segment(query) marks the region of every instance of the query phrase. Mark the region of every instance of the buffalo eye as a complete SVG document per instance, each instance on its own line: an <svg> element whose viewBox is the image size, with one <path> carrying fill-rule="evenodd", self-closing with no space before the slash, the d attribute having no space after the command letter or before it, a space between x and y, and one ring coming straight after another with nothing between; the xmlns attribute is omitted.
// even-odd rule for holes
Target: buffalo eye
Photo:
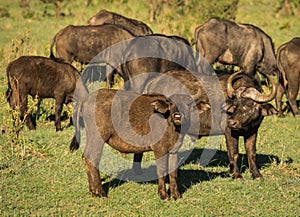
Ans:
<svg viewBox="0 0 300 217"><path fill-rule="evenodd" d="M153 102L152 101L151 106L153 106L154 110L162 114L163 114L170 110L169 105L169 104L161 100L157 100Z"/></svg>
<svg viewBox="0 0 300 217"><path fill-rule="evenodd" d="M233 113L235 111L236 107L234 104L233 100L227 100L226 102L222 104L222 109L227 112L229 113Z"/></svg>

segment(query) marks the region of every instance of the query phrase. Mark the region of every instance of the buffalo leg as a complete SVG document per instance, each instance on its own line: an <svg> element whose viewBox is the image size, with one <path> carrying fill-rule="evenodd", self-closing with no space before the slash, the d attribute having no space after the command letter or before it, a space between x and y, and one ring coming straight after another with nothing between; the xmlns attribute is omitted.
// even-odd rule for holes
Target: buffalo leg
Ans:
<svg viewBox="0 0 300 217"><path fill-rule="evenodd" d="M262 175L260 173L256 164L256 145L257 133L253 133L250 137L244 137L245 143L245 147L248 160L249 168L252 175L253 179L258 179L262 178Z"/></svg>
<svg viewBox="0 0 300 217"><path fill-rule="evenodd" d="M114 83L114 76L116 72L116 71L111 65L107 64L106 67L106 87L108 88L112 88L112 87Z"/></svg>
<svg viewBox="0 0 300 217"><path fill-rule="evenodd" d="M230 176L231 176L235 179L241 179L243 178L239 170L238 165L238 160L239 156L238 149L238 138L240 138L236 135L233 135L233 132L228 128L227 127L225 134L227 148L227 152L229 160L230 166Z"/></svg>
<svg viewBox="0 0 300 217"><path fill-rule="evenodd" d="M276 95L276 105L278 112L278 117L284 117L282 109L282 99L284 92L284 88L282 84L279 84L278 87Z"/></svg>
<svg viewBox="0 0 300 217"><path fill-rule="evenodd" d="M63 100L61 99L56 99L55 112L55 123L56 131L60 131L61 129L61 124L60 122L61 116L63 105Z"/></svg>
<svg viewBox="0 0 300 217"><path fill-rule="evenodd" d="M26 124L30 130L35 130L35 127L32 121L30 114L28 112L27 108L28 100L27 96L23 95L22 96L21 95L19 99L20 113L22 121L24 118L24 120Z"/></svg>
<svg viewBox="0 0 300 217"><path fill-rule="evenodd" d="M141 163L143 157L143 153L139 153L141 154L134 154L133 168L134 172L138 175L141 175L142 174Z"/></svg>
<svg viewBox="0 0 300 217"><path fill-rule="evenodd" d="M291 107L292 112L294 116L297 116L299 114L298 107L296 101L299 89L298 79L296 80L290 79L289 81L287 93L288 100Z"/></svg>
<svg viewBox="0 0 300 217"><path fill-rule="evenodd" d="M177 174L178 160L178 156L176 152L176 154L170 153L169 156L169 171L170 189L171 195L175 200L182 197L178 190L177 181Z"/></svg>
<svg viewBox="0 0 300 217"><path fill-rule="evenodd" d="M168 156L166 152L163 156L158 150L158 152L154 152L156 160L157 169L158 181L158 193L161 199L169 199L166 189L165 179L168 171Z"/></svg>
<svg viewBox="0 0 300 217"><path fill-rule="evenodd" d="M97 133L98 133L96 129L90 129L90 125L86 125L86 145L83 156L83 161L86 171L88 179L89 185L89 189L93 196L106 198L107 196L103 188L99 170L99 164L101 157L103 147L104 143L99 137Z"/></svg>
<svg viewBox="0 0 300 217"><path fill-rule="evenodd" d="M86 171L88 179L89 185L89 189L93 196L107 198L107 196L104 190L103 189L102 182L100 177L100 173L98 168L99 160L98 162L94 161L93 164L84 154L83 156L83 161ZM95 165L96 164L98 165Z"/></svg>

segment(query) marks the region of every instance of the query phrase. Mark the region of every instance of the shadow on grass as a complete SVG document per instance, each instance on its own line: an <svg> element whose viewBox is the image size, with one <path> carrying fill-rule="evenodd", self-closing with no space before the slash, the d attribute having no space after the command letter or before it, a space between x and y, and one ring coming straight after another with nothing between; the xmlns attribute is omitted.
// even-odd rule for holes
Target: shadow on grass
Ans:
<svg viewBox="0 0 300 217"><path fill-rule="evenodd" d="M225 151L216 150L215 152L216 152L212 159L210 161L206 166L207 167L214 167L219 166L228 167L229 169L229 162L227 154L227 152ZM259 169L268 165L275 161L278 164L280 160L278 156L273 155L257 154L256 157L256 162ZM204 150L204 149L195 148L191 153L187 159L185 160L184 164L199 164L199 159L202 154ZM245 154L239 154L238 164L241 169L241 173L245 172L247 166L248 169L248 164L247 155Z"/></svg>
<svg viewBox="0 0 300 217"><path fill-rule="evenodd" d="M69 123L68 125L63 128L65 128L69 127L73 125L72 120L72 118L68 116L68 112L67 111L63 111L60 118L60 122L68 121L69 119ZM31 116L30 117L34 126L37 127L38 127L37 124L37 120L39 120L39 119L42 114L34 113L29 115ZM55 120L55 114L51 114L46 117L46 121L54 122Z"/></svg>
<svg viewBox="0 0 300 217"><path fill-rule="evenodd" d="M228 177L229 167L229 163L226 151L215 150L217 151L210 161L205 167L228 167L228 172L209 172L204 170L178 169L178 176L177 180L179 191L182 194L193 185L205 181L209 181L219 177L223 178ZM257 165L259 169L269 166L271 163L276 162L277 164L280 162L279 157L273 155L257 154L256 159ZM199 160L204 150L204 149L195 148L188 156L183 164L195 164L199 165ZM118 177L124 177L121 175L104 184L103 186L105 191L108 193L109 189L118 187L127 182L122 179ZM239 158L238 163L241 173L244 173L248 167L248 163L246 154L239 154ZM120 174L128 173L129 175L126 180L131 181L136 181L137 176L131 168L130 170L122 171L121 170ZM143 174L152 173L156 173L156 166L150 166L150 167L143 169ZM157 184L157 179L147 181L140 181L140 183L153 184ZM180 152L178 156L187 156L185 152Z"/></svg>

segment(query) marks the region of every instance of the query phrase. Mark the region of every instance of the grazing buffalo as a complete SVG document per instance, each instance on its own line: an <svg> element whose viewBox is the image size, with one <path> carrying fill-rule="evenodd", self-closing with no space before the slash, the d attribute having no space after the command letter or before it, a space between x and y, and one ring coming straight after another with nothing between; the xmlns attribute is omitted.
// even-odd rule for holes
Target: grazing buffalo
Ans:
<svg viewBox="0 0 300 217"><path fill-rule="evenodd" d="M275 80L269 79L272 84L272 88L269 94L260 94L261 89L260 82L249 75L244 73L238 72L231 75L227 74L218 76L220 83L213 81L215 76L204 74L198 77L187 71L182 71L174 70L161 75L149 81L143 92L159 92L167 95L181 92L183 88L175 85L176 81L167 82L167 77L172 78L178 81L193 94L197 91L199 92L197 103L200 128L190 127L187 133L193 138L201 138L202 136L221 135L225 135L230 165L230 174L236 179L242 178L237 162L238 160L238 145L239 137L243 137L250 170L254 179L257 179L262 177L256 164L256 141L259 127L264 117L268 115L277 114L276 109L268 102L275 98L276 90ZM142 158L141 154L137 154L133 157L135 162L133 166L137 174L141 172L140 162ZM190 126L195 126L191 120ZM194 115L189 118L193 120ZM168 87L167 84L173 84Z"/></svg>
<svg viewBox="0 0 300 217"><path fill-rule="evenodd" d="M8 82L8 88L6 95L8 101L12 109L19 109L22 117L25 121L29 129L33 130L35 128L29 114L27 114L27 98L29 94L33 97L37 96L39 99L46 98L54 98L56 102L55 105L55 126L57 131L61 130L60 119L61 114L64 103L67 104L74 100L79 102L87 95L87 91L84 85L82 84L79 72L71 65L67 63L57 62L48 58L37 56L22 56L17 59L9 63L6 70ZM74 95L75 88L77 88L76 94Z"/></svg>
<svg viewBox="0 0 300 217"><path fill-rule="evenodd" d="M180 111L190 109L193 101L188 95L175 95L169 98L162 95L142 95L128 91L120 91L109 89L101 89L90 94L82 103L78 108L76 120L76 134L73 139L70 146L70 150L75 150L79 148L80 134L80 125L79 120L82 116L86 134L86 145L84 151L83 160L86 170L88 178L90 191L95 196L99 196L106 197L101 182L100 174L98 169L104 143L108 143L113 148L123 153L141 153L149 151L153 151L156 159L158 180L158 193L162 199L168 198L165 183L165 176L169 173L171 196L175 199L182 197L178 191L176 180L177 174L177 153L182 143L182 128L188 120L188 115L182 115ZM188 102L181 105L186 108L181 108L174 103L173 98L178 100Z"/></svg>
<svg viewBox="0 0 300 217"><path fill-rule="evenodd" d="M222 19L212 18L207 22L199 26L195 29L194 36L196 50L211 64L217 61L226 64L236 65L242 68L246 73L254 75L258 71L266 75L276 76L278 72L273 44L271 39L267 34L257 27L249 24L238 24L234 22Z"/></svg>
<svg viewBox="0 0 300 217"><path fill-rule="evenodd" d="M110 11L104 10L100 10L97 14L93 16L88 20L88 24L91 25L115 24L122 26L135 35L138 36L148 35L153 34L152 30L144 23L140 21L122 16L122 15Z"/></svg>
<svg viewBox="0 0 300 217"><path fill-rule="evenodd" d="M153 77L170 70L177 69L187 69L194 72L197 71L193 50L189 45L188 41L183 38L176 36L170 36L155 34L147 36L137 37L132 40L122 55L122 76L125 82L125 89L137 92L142 92L142 90L148 81Z"/></svg>
<svg viewBox="0 0 300 217"><path fill-rule="evenodd" d="M283 118L282 105L282 98L285 91L286 91L287 98L292 110L293 115L296 116L299 114L298 107L296 101L299 89L300 81L300 38L296 37L290 41L280 46L277 51L277 63L280 73L279 80L279 84L277 92L276 100L277 104L277 108L279 112L279 116Z"/></svg>
<svg viewBox="0 0 300 217"><path fill-rule="evenodd" d="M53 59L60 59L66 62L70 63L74 60L85 64L90 63L107 63L114 62L119 59L123 49L126 47L125 41L134 37L134 35L122 27L117 25L108 25L92 26L76 26L70 25L59 31L55 36L50 47L50 57ZM107 69L107 81L109 85L111 82L112 71ZM120 42L122 42L123 47L118 46L118 52L112 50L113 46ZM54 57L53 50L54 44L56 47L56 54ZM105 50L105 54L98 55Z"/></svg>

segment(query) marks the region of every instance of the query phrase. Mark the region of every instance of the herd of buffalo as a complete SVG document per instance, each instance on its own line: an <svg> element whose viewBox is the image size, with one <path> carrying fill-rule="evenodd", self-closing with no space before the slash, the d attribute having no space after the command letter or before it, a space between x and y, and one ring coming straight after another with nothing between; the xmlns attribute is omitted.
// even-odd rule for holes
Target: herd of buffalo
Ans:
<svg viewBox="0 0 300 217"><path fill-rule="evenodd" d="M55 126L57 131L61 130L60 120L63 104L75 102L73 121L76 132L71 142L70 149L75 151L80 145L80 128L84 126L86 134L86 144L83 155L83 160L88 178L89 188L93 196L108 197L102 186L99 170L99 164L104 143L123 153L134 153L133 167L136 174L142 173L141 166L143 152L153 151L157 163L158 193L161 199L172 197L176 199L181 197L177 185L178 152L186 134L194 141L204 136L225 135L231 176L236 179L243 178L238 167L238 139L243 136L250 171L254 180L262 177L256 164L256 141L259 127L265 116L276 114L282 117L282 97L285 92L294 117L298 114L297 98L300 81L300 38L294 38L279 47L276 55L270 37L258 27L248 24L239 24L228 20L213 18L196 28L194 34L195 50L191 47L189 42L181 36L156 34L144 23L103 9L88 20L88 25L76 26L70 25L59 31L54 37L50 47L50 58L39 56L22 56L8 64L7 69L8 88L6 96L11 108L19 110L21 115L29 129L36 129L27 110L28 95L55 99ZM75 61L85 64L106 64L105 76L108 87L89 93L84 76L92 77L92 74L84 75L70 64ZM228 70L217 73L209 66L216 63L240 66L240 71ZM116 73L124 79L124 90L111 90ZM168 174L170 183L170 197L167 192L165 180ZM262 85L263 81L257 72L266 78L266 89ZM275 99L277 110L270 102Z"/></svg>

